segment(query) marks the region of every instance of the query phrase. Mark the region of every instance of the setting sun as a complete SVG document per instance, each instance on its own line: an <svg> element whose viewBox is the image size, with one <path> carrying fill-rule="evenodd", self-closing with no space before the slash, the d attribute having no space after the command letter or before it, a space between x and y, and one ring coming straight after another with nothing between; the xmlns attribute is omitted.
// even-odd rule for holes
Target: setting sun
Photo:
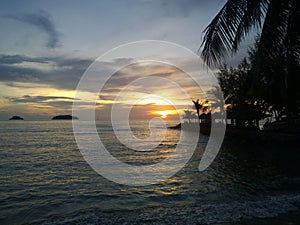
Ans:
<svg viewBox="0 0 300 225"><path fill-rule="evenodd" d="M165 113L161 115L161 119L162 117L163 119L167 118L167 113Z"/></svg>
<svg viewBox="0 0 300 225"><path fill-rule="evenodd" d="M159 115L160 115L161 118L165 119L170 115L178 115L178 114L177 110L162 110L160 111L152 111L152 114Z"/></svg>

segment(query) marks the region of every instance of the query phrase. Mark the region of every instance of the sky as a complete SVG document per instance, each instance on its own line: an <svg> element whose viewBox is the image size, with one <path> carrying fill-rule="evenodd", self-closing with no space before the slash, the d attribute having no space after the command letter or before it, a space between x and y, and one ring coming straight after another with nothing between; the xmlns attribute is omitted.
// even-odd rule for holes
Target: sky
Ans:
<svg viewBox="0 0 300 225"><path fill-rule="evenodd" d="M19 115L28 120L46 120L58 114L71 114L73 101L86 101L82 99L76 99L76 87L80 79L90 64L98 57L113 48L126 43L143 40L159 40L173 42L195 52L199 49L202 39L204 29L224 4L224 0L205 1L201 0L126 0L112 1L108 0L68 1L58 1L32 0L24 1L2 0L0 11L0 27L1 31L0 48L0 120L6 120L15 115ZM104 91L97 101L97 110L109 111L117 92L125 85L127 77L136 74L153 74L155 70L162 76L172 76L183 73L176 69L159 65L152 65L143 70L143 65L134 65L119 72L123 79L112 79L105 87L111 87ZM146 106L141 110L136 110L138 115L150 115L156 112L166 115L160 111L169 110L167 114L171 115L174 108L151 97L147 100L140 98L139 104ZM171 95L170 88L162 85L157 89L157 85L152 94L165 89L173 98L177 98L176 94ZM137 96L142 93L141 89L131 90L132 96ZM241 52L245 51L247 45L241 45ZM102 67L116 66L108 63ZM234 65L237 61L232 60L228 62ZM195 91L195 99L199 96ZM148 94L153 90L148 89ZM118 64L117 60L113 63Z"/></svg>

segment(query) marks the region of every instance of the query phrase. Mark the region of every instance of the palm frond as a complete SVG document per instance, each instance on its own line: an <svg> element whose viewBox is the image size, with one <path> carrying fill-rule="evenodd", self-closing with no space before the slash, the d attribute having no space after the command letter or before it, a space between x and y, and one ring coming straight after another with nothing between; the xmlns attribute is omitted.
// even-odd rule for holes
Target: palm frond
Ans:
<svg viewBox="0 0 300 225"><path fill-rule="evenodd" d="M254 68L257 72L254 74L259 74L258 68L262 68L262 64L275 57L279 54L282 54L282 45L284 44L284 40L286 36L288 19L287 15L288 15L289 6L288 1L276 0L271 0L265 18L261 34L257 48L257 51L255 57Z"/></svg>
<svg viewBox="0 0 300 225"><path fill-rule="evenodd" d="M290 11L288 19L286 41L288 44L291 56L293 61L299 66L300 62L300 31L298 23L299 23L300 19L300 1L296 0L291 0Z"/></svg>
<svg viewBox="0 0 300 225"><path fill-rule="evenodd" d="M246 9L238 27L236 31L236 33L235 38L233 42L232 51L235 52L237 51L240 43L251 30L254 27L259 28L261 27L262 19L266 12L268 3L267 1L257 0L251 0L246 2Z"/></svg>
<svg viewBox="0 0 300 225"><path fill-rule="evenodd" d="M203 59L207 64L209 66L222 64L223 59L229 54L237 50L239 44L243 39L249 32L253 26L257 25L259 26L261 22L261 18L263 15L269 1L265 0L254 0L250 1L244 0L228 0L221 10L207 27L204 31L205 34L201 46L203 49L201 55Z"/></svg>

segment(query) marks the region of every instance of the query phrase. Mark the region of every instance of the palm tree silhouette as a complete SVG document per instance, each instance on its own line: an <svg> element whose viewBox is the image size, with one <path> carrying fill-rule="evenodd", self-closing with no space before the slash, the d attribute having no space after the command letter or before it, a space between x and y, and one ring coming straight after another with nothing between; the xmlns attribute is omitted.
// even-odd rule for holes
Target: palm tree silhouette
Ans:
<svg viewBox="0 0 300 225"><path fill-rule="evenodd" d="M208 66L215 65L219 65L223 63L224 58L230 54L236 53L242 40L255 28L261 29L261 33L259 39L253 67L254 75L252 85L259 80L259 75L263 67L269 62L277 56L284 54L285 62L286 74L283 75L286 81L285 83L286 89L287 101L286 106L288 110L298 114L297 98L299 94L297 86L299 79L300 37L298 24L300 20L300 0L228 0L220 11L211 22L204 31L204 38L201 47L203 47L201 55Z"/></svg>
<svg viewBox="0 0 300 225"><path fill-rule="evenodd" d="M209 109L209 102L206 100L201 100L201 102L198 98L197 100L192 100L192 102L193 102L197 112L197 115L200 123L200 112L206 113L205 112L209 111L210 107Z"/></svg>

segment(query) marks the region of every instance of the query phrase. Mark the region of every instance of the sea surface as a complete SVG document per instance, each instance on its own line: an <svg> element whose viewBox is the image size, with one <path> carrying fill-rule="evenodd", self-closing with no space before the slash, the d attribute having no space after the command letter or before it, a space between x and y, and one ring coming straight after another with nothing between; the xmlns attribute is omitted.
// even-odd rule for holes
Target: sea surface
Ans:
<svg viewBox="0 0 300 225"><path fill-rule="evenodd" d="M83 158L75 141L71 121L0 121L0 224L42 224L46 225L55 224L177 224L238 224L239 221L252 220L259 218L270 218L291 212L299 212L300 206L300 158L299 149L273 145L264 145L256 143L245 143L232 140L225 140L224 144L215 160L209 168L202 172L197 169L203 151L208 140L207 136L200 136L198 145L194 155L186 166L174 176L157 184L139 187L121 185L108 180L95 172ZM123 145L117 141L110 124L106 122L97 122L97 128L101 139L114 156L127 163L140 164L152 164L160 161L167 157L170 152L174 151L181 131L173 130L168 130L164 139L155 151L145 152L131 152ZM137 121L131 124L133 131L137 137L147 137L149 130L146 121ZM159 135L161 129L156 129Z"/></svg>

